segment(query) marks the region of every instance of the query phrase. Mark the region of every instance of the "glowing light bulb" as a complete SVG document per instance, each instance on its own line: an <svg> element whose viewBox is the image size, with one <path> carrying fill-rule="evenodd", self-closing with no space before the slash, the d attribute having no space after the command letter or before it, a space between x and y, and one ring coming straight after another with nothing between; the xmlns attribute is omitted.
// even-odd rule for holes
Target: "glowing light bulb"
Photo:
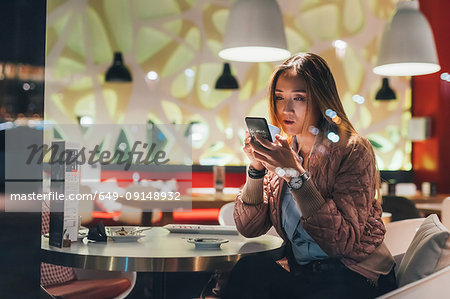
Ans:
<svg viewBox="0 0 450 299"><path fill-rule="evenodd" d="M147 78L150 80L154 81L158 79L159 77L158 73L154 71L149 71L147 74Z"/></svg>
<svg viewBox="0 0 450 299"><path fill-rule="evenodd" d="M188 68L189 69L185 69L184 74L188 77L194 77L195 73L192 69Z"/></svg>
<svg viewBox="0 0 450 299"><path fill-rule="evenodd" d="M203 92L205 92L209 91L210 88L208 84L202 84L201 87L200 87Z"/></svg>

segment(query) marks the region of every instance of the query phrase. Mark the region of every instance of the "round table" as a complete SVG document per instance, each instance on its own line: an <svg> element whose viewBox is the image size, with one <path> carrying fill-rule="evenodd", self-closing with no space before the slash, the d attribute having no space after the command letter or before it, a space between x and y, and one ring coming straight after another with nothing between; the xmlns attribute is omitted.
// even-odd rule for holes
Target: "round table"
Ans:
<svg viewBox="0 0 450 299"><path fill-rule="evenodd" d="M171 233L162 227L155 227L145 233L145 237L140 239L136 242L118 242L110 241L84 244L80 242L72 243L71 247L67 248L50 247L47 238L42 237L41 250L42 262L78 268L111 271L163 272L215 271L217 269L229 270L241 258L247 255L260 254L276 260L281 259L284 255L284 244L281 238L270 235L265 235L255 238L246 238L240 235L216 235ZM219 249L197 249L194 244L188 243L186 239L194 237L216 237L226 239L230 242L222 244Z"/></svg>

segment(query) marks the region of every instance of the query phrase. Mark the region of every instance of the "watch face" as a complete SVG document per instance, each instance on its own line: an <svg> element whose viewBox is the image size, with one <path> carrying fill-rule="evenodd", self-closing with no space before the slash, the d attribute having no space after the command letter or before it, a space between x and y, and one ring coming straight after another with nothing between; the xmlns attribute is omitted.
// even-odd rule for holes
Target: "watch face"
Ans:
<svg viewBox="0 0 450 299"><path fill-rule="evenodd" d="M293 189L297 189L301 188L302 184L303 186L303 181L301 177L292 177L290 181L289 182L290 187Z"/></svg>

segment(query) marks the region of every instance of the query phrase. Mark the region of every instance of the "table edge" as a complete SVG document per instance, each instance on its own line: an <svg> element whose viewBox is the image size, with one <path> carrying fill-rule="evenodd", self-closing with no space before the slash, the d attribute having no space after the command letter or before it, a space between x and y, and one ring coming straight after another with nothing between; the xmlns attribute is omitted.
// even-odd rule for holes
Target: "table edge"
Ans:
<svg viewBox="0 0 450 299"><path fill-rule="evenodd" d="M284 257L285 243L284 241L280 247L261 252L249 253L239 253L231 255L219 256L177 257L158 258L146 257L122 257L110 256L84 255L74 253L53 251L47 249L41 248L41 261L47 263L70 267L95 270L110 271L162 272L194 272L203 271L212 272L219 268L224 270L231 269L236 262L245 256L258 255L278 260Z"/></svg>

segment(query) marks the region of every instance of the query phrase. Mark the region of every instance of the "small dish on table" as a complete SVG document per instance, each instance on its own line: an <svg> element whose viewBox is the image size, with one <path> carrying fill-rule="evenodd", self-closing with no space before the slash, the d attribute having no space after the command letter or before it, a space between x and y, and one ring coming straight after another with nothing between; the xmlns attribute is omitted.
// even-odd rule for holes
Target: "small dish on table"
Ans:
<svg viewBox="0 0 450 299"><path fill-rule="evenodd" d="M134 226L108 226L104 228L107 236L112 239L116 242L135 242L139 240L140 238L145 237L145 234L143 234L143 228L138 227Z"/></svg>
<svg viewBox="0 0 450 299"><path fill-rule="evenodd" d="M206 237L200 237L196 238L191 238L187 239L187 242L195 244L196 249L216 249L220 248L221 244L229 242L229 240L225 239Z"/></svg>

